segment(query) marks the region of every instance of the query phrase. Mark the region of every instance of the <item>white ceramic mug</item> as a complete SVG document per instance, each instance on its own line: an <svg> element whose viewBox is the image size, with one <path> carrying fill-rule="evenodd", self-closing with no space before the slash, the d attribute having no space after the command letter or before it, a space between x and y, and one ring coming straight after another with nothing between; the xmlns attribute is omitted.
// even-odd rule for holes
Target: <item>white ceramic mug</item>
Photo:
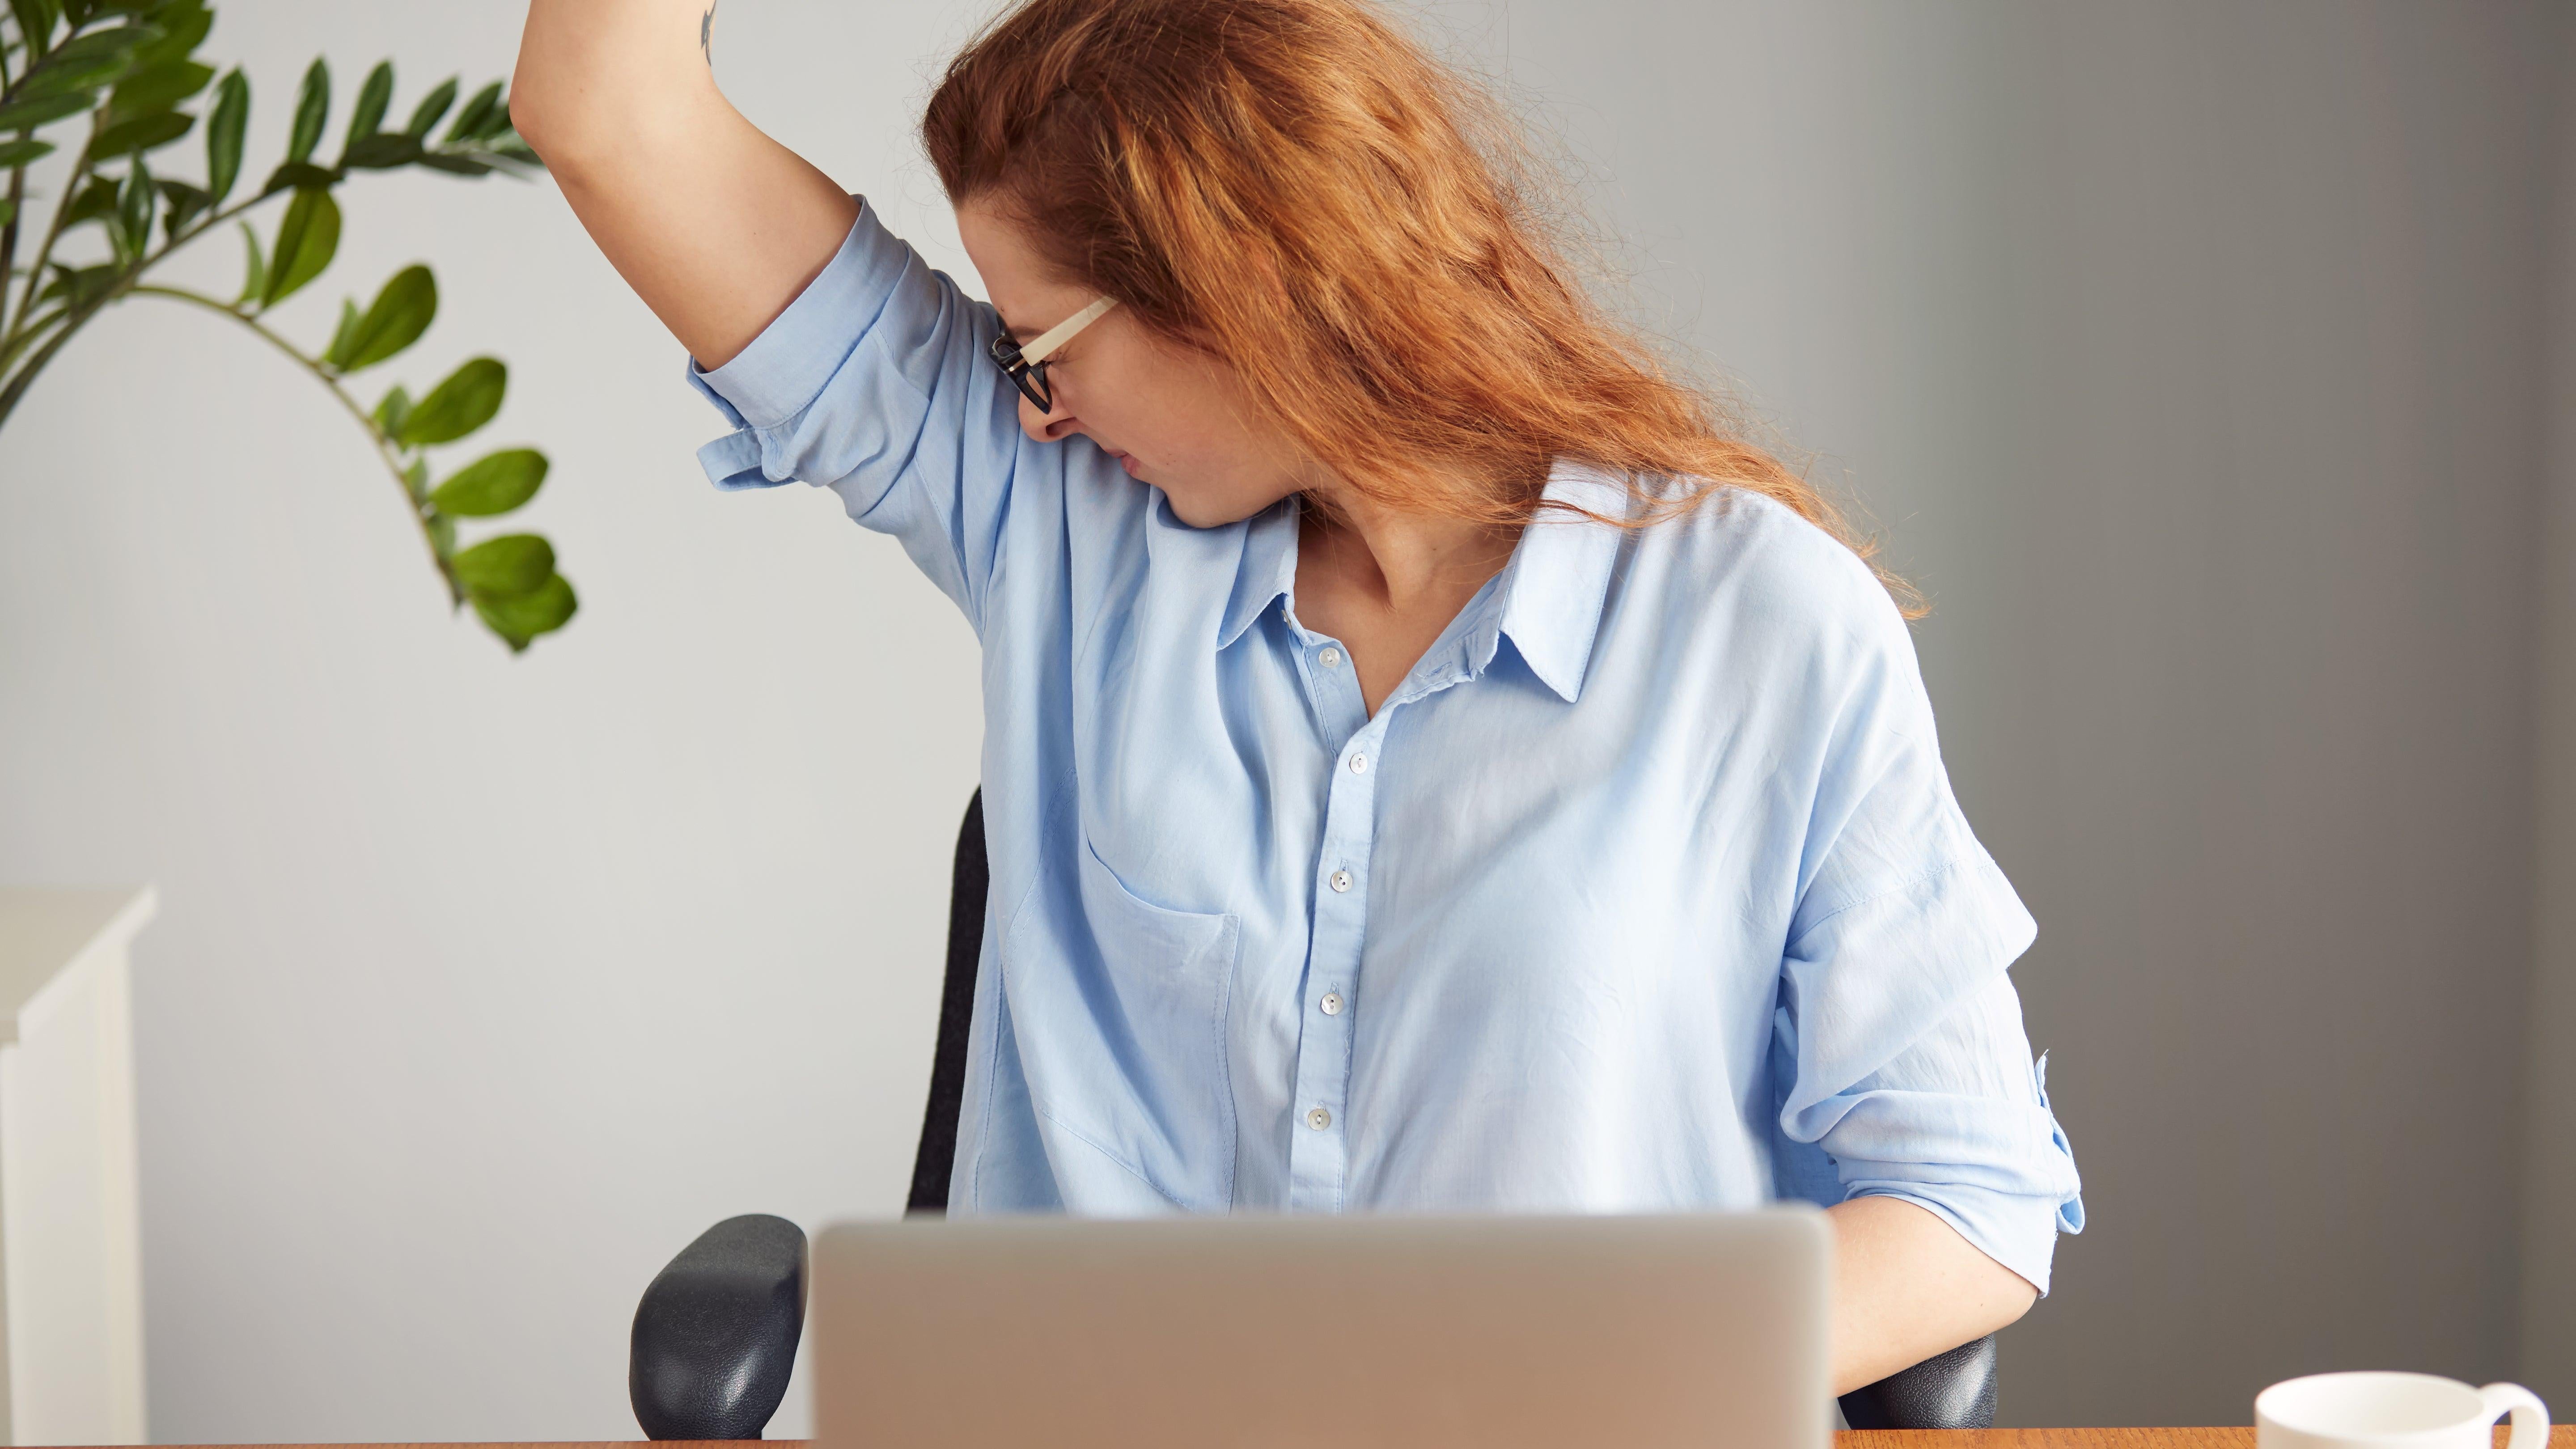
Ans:
<svg viewBox="0 0 2576 1449"><path fill-rule="evenodd" d="M2513 1421L2508 1449L2546 1449L2550 1423L2546 1405L2527 1389L2509 1382L2478 1387L2433 1375L2393 1372L2346 1372L2316 1375L2280 1382L2263 1391L2255 1401L2258 1449L2491 1449L2491 1425L2509 1411Z"/></svg>

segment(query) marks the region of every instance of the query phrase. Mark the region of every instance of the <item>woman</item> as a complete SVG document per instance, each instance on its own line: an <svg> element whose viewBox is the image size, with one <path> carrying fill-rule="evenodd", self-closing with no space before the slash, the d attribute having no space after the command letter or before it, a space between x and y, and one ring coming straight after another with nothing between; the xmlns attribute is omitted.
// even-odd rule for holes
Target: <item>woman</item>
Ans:
<svg viewBox="0 0 2576 1449"><path fill-rule="evenodd" d="M859 523L891 533L967 614L983 645L991 896L951 1203L955 1210L1678 1210L1805 1197L1828 1205L1839 1247L1832 1374L1839 1393L2011 1322L2045 1286L2056 1231L2081 1227L2075 1172L2032 1067L2007 969L2034 928L1952 800L1902 614L1819 496L1712 416L1579 292L1520 204L1490 110L1363 0L1028 0L971 43L930 101L923 133L992 306L966 299L831 180L748 125L711 81L706 0L533 0L510 108L603 251L692 354L689 377L736 428L700 453L718 486L829 485Z"/></svg>

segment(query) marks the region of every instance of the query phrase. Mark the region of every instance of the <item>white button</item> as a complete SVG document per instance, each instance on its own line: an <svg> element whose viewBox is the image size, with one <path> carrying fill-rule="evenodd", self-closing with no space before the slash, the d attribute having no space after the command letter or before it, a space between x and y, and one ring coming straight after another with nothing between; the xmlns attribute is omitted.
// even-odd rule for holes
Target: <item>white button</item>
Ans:
<svg viewBox="0 0 2576 1449"><path fill-rule="evenodd" d="M1347 870L1336 870L1329 878L1330 887L1337 893L1349 891L1353 884L1353 878Z"/></svg>
<svg viewBox="0 0 2576 1449"><path fill-rule="evenodd" d="M1363 753L1352 755L1349 764L1350 770L1356 774L1365 773L1368 767L1368 757Z"/></svg>
<svg viewBox="0 0 2576 1449"><path fill-rule="evenodd" d="M1339 666L1342 656L1340 651L1336 648L1328 646L1319 653L1320 662L1327 668L1334 668Z"/></svg>
<svg viewBox="0 0 2576 1449"><path fill-rule="evenodd" d="M1328 993L1320 999L1318 1004L1323 1013L1329 1016L1339 1015L1345 1002L1338 993Z"/></svg>
<svg viewBox="0 0 2576 1449"><path fill-rule="evenodd" d="M1326 1108L1320 1106L1310 1109L1304 1120L1311 1129L1320 1131L1328 1128L1331 1124L1332 1118L1330 1113Z"/></svg>

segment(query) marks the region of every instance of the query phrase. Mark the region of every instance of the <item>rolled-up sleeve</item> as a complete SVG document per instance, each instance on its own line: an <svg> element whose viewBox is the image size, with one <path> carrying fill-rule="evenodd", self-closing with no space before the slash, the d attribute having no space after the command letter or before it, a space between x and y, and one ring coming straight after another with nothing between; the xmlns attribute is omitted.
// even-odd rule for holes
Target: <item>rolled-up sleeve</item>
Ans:
<svg viewBox="0 0 2576 1449"><path fill-rule="evenodd" d="M2032 1060L2008 968L2033 942L2036 925L1957 807L1938 753L1929 706L1906 635L1890 611L1883 625L1861 630L1827 670L1835 724L1819 770L1805 888L1784 958L1774 1047L1782 1192L1827 1202L1863 1195L1899 1196L1940 1216L1978 1248L2046 1293L2057 1232L2080 1232L2084 1219L2075 1164Z"/></svg>
<svg viewBox="0 0 2576 1449"><path fill-rule="evenodd" d="M883 226L864 202L851 230L827 266L739 356L709 372L688 359L685 375L735 429L698 450L700 462L717 488L740 491L800 480L835 490L852 520L896 537L923 571L962 608L980 633L1023 444L1007 382L982 354L998 327L990 308L973 301Z"/></svg>
<svg viewBox="0 0 2576 1449"><path fill-rule="evenodd" d="M2031 1061L2015 990L2007 976L1998 976L1883 1067L1808 1111L1809 1126L1830 1122L1815 1140L1834 1165L1844 1196L1882 1195L1903 1198L1938 1215L1989 1256L2046 1293L2056 1233L2082 1231L2080 1185L2066 1136L2055 1120L2044 1090L2045 1061Z"/></svg>

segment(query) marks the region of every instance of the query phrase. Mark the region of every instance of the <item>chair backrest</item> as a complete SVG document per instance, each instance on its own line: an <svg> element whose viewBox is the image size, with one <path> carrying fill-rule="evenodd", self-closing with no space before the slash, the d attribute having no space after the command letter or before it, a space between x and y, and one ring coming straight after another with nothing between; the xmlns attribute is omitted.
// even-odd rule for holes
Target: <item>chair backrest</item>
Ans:
<svg viewBox="0 0 2576 1449"><path fill-rule="evenodd" d="M989 874L980 788L967 804L954 855L947 957L930 1092L907 1207L907 1214L945 1215L963 1095L968 1037L984 930ZM1854 1428L1990 1428L1996 1413L1996 1344L1991 1334L1841 1397L1844 1418Z"/></svg>
<svg viewBox="0 0 2576 1449"><path fill-rule="evenodd" d="M929 1097L907 1204L907 1214L945 1215L964 1088L969 1029L984 928L989 872L979 787L969 800L954 852L946 962Z"/></svg>
<svg viewBox="0 0 2576 1449"><path fill-rule="evenodd" d="M1997 1408L1996 1335L1989 1334L1840 1397L1839 1404L1846 1422L1852 1429L1951 1429L1992 1427Z"/></svg>

